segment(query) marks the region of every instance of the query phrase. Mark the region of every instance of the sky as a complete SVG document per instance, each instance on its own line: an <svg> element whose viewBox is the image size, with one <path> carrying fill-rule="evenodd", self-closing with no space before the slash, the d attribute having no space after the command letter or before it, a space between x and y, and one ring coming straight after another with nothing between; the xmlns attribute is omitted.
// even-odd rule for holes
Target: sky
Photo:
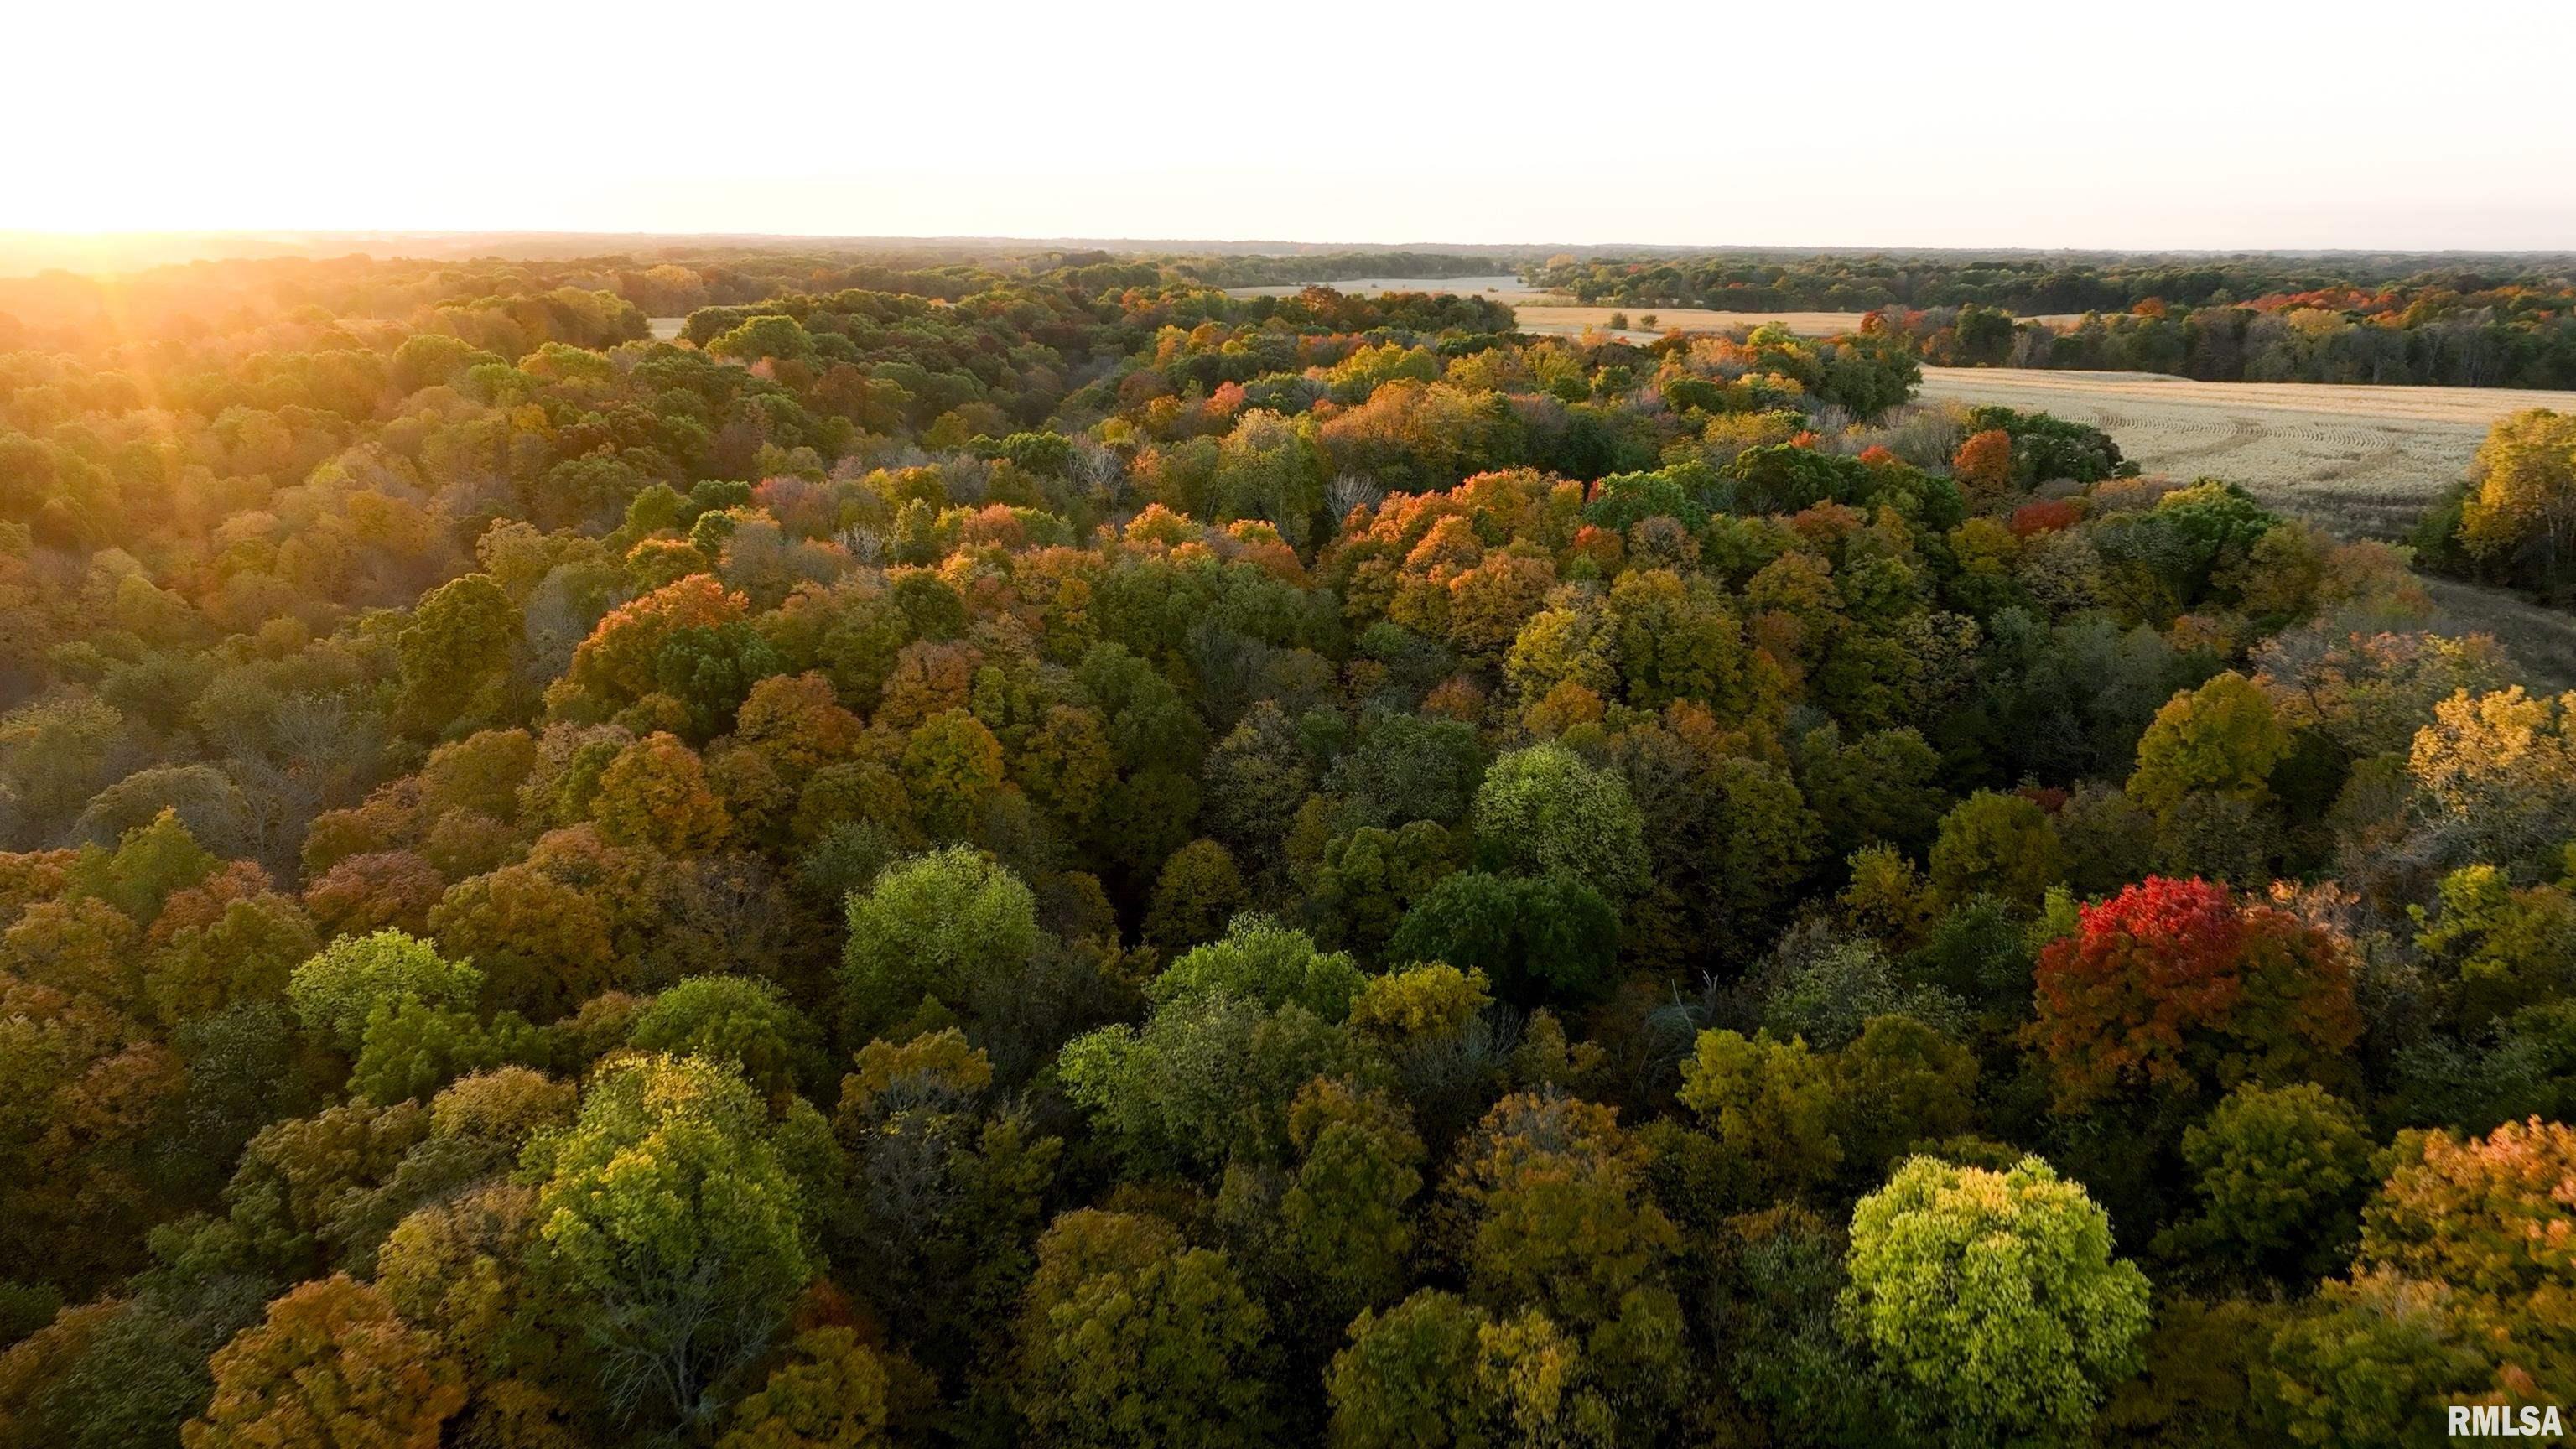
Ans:
<svg viewBox="0 0 2576 1449"><path fill-rule="evenodd" d="M2576 108L2566 100L2576 3L2458 0L2439 6L2186 0L2154 7L2009 3L1780 5L1607 0L1581 5L1380 5L1297 8L1137 0L1111 5L776 0L732 5L463 0L434 7L257 0L222 5L26 0L7 26L18 63L0 94L0 231L543 231L1504 243L2155 248L2576 249Z"/></svg>

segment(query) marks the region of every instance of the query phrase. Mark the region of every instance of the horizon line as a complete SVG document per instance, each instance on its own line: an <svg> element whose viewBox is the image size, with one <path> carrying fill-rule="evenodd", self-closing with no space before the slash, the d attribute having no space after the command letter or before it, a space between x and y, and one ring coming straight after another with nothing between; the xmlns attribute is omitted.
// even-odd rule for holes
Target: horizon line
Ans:
<svg viewBox="0 0 2576 1449"><path fill-rule="evenodd" d="M1752 252L2086 255L2279 256L2359 255L2520 257L2576 256L2576 247L2433 247L2394 245L2315 245L2311 246L1936 244L1877 242L1769 242L1602 240L1473 241L1420 239L1387 242L1277 237L1019 235L994 233L886 234L814 232L434 227L317 227L285 226L74 229L0 226L0 241L262 240L284 242L430 240L590 240L677 243L797 243L940 246L977 245L1168 251L1197 246L1242 249L1277 247L1295 252L1325 249L1354 253L1446 252L1453 255L1536 251L1697 253Z"/></svg>

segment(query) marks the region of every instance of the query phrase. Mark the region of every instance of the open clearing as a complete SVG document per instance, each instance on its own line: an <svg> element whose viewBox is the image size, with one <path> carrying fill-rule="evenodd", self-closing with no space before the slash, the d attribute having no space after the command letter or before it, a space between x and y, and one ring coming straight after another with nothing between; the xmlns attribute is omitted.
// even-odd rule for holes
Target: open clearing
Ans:
<svg viewBox="0 0 2576 1449"><path fill-rule="evenodd" d="M2270 383L2212 383L2156 374L1926 367L1920 397L1925 402L1995 403L2101 426L2149 474L2220 477L2240 484L2270 505L2311 518L2343 536L2396 537L2408 531L2428 504L2463 475L2492 421L2529 408L2576 410L2576 393L2496 389ZM2426 577L2437 611L2429 626L2441 633L2492 633L2540 687L2576 688L2576 618L2504 592Z"/></svg>

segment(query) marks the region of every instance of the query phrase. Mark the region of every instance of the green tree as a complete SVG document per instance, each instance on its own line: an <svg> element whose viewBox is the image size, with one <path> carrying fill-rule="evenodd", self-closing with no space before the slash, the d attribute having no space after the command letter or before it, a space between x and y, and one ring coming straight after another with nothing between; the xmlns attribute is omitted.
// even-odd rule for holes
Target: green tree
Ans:
<svg viewBox="0 0 2576 1449"><path fill-rule="evenodd" d="M1967 1131L1973 1120L1979 1065L1974 1053L1936 1028L1908 1015L1880 1015L1869 1018L1860 1036L1837 1052L1832 1064L1841 1104L1841 1135L1846 1151L1846 1168L1875 1181L1885 1166L1919 1142L1946 1140Z"/></svg>
<svg viewBox="0 0 2576 1449"><path fill-rule="evenodd" d="M1648 1148L1616 1126L1612 1110L1547 1089L1506 1096L1461 1145L1444 1189L1447 1209L1463 1227L1458 1249L1471 1299L1503 1319L1503 1342L1529 1347L1531 1334L1553 1343L1543 1358L1586 1346L1585 1378L1612 1402L1622 1404L1625 1435L1650 1443L1684 1394L1682 1309L1668 1279L1682 1239L1647 1189Z"/></svg>
<svg viewBox="0 0 2576 1449"><path fill-rule="evenodd" d="M1741 1206L1750 1207L1819 1186L1838 1169L1845 1149L1835 1128L1842 1110L1829 1062L1812 1055L1802 1039L1779 1040L1765 1033L1749 1040L1734 1031L1712 1030L1699 1033L1692 1057L1684 1062L1678 1100L1698 1118L1736 1170L1734 1192Z"/></svg>
<svg viewBox="0 0 2576 1449"><path fill-rule="evenodd" d="M403 681L396 715L424 733L442 733L459 720L489 722L503 714L513 658L524 628L520 609L496 580L478 572L454 579L423 596L395 641Z"/></svg>
<svg viewBox="0 0 2576 1449"><path fill-rule="evenodd" d="M650 1052L700 1056L734 1065L757 1090L774 1097L793 1092L799 1082L821 1075L821 1034L775 983L739 976L706 976L687 979L657 995L636 1017L627 1040L634 1048Z"/></svg>
<svg viewBox="0 0 2576 1449"><path fill-rule="evenodd" d="M1146 916L1144 935L1148 942L1168 949L1181 950L1216 937L1247 899L1243 879L1231 853L1214 840L1202 839L1187 844L1167 859L1156 882Z"/></svg>
<svg viewBox="0 0 2576 1449"><path fill-rule="evenodd" d="M2202 1246L2287 1278L2305 1278L2333 1267L2349 1247L2357 1209L2367 1187L2372 1142L2357 1111L2312 1082L2271 1089L2248 1083L2227 1095L2204 1121L2183 1133L2182 1156L2194 1171L2202 1212L2176 1234L2177 1246Z"/></svg>
<svg viewBox="0 0 2576 1449"><path fill-rule="evenodd" d="M1378 955L1400 924L1407 908L1456 867L1451 832L1430 821L1413 821L1394 831L1370 826L1327 843L1308 898L1320 938L1370 956Z"/></svg>
<svg viewBox="0 0 2576 1449"><path fill-rule="evenodd" d="M1338 1449L1463 1449L1487 1444L1484 1407L1473 1394L1480 1333L1491 1322L1483 1312L1450 1294L1425 1288L1384 1313L1364 1312L1350 1325L1349 1344L1336 1355L1326 1380L1332 1411L1329 1441Z"/></svg>
<svg viewBox="0 0 2576 1449"><path fill-rule="evenodd" d="M67 896L94 896L114 907L139 927L154 923L172 894L197 885L215 871L220 862L199 845L174 808L164 808L148 823L124 831L113 852L94 845L85 848L67 871Z"/></svg>
<svg viewBox="0 0 2576 1449"><path fill-rule="evenodd" d="M1446 875L1412 905L1387 947L1386 958L1400 962L1441 962L1484 973L1503 997L1524 1004L1552 1001L1581 1003L1595 997L1608 985L1619 941L1619 918L1615 909L1585 880L1567 873L1512 880L1476 871Z"/></svg>
<svg viewBox="0 0 2576 1449"><path fill-rule="evenodd" d="M2462 1294L2440 1280L2420 1280L2383 1268L2369 1268L2323 1283L2308 1309L2279 1327L2255 1376L2274 1418L2294 1444L2354 1449L2406 1449L2445 1442L2439 1431L2447 1405L2479 1401L2492 1390L2494 1364L2475 1339L2480 1326Z"/></svg>
<svg viewBox="0 0 2576 1449"><path fill-rule="evenodd" d="M876 1449L894 1442L889 1433L889 1377L883 1357L845 1328L818 1328L799 1335L791 1346L792 1360L773 1371L760 1389L746 1396L732 1412L732 1427L718 1443L718 1449Z"/></svg>
<svg viewBox="0 0 2576 1449"><path fill-rule="evenodd" d="M675 627L662 637L653 660L653 682L656 692L678 702L683 712L682 724L691 743L701 743L725 731L758 681L785 672L783 659L748 621L730 620L721 623Z"/></svg>
<svg viewBox="0 0 2576 1449"><path fill-rule="evenodd" d="M1294 1004L1329 1022L1341 1021L1365 978L1347 954L1320 952L1309 936L1266 917L1248 916L1236 920L1221 940L1195 948L1178 958L1146 987L1147 998L1159 1008L1196 1000L1232 998L1250 1001L1271 1009Z"/></svg>
<svg viewBox="0 0 2576 1449"><path fill-rule="evenodd" d="M1550 742L1497 758L1475 794L1474 821L1480 852L1507 872L1536 875L1560 871L1582 880L1613 900L1633 893L1645 883L1648 864L1641 817L1619 775L1592 767L1563 745Z"/></svg>
<svg viewBox="0 0 2576 1449"><path fill-rule="evenodd" d="M1960 903L1982 892L2024 907L2036 906L2048 887L2064 880L2063 848L2053 823L2037 803L2021 795L1980 790L1943 817L1930 856L1930 879L1935 890L1947 900Z"/></svg>
<svg viewBox="0 0 2576 1449"><path fill-rule="evenodd" d="M1586 1449L1622 1442L1621 1429L1648 1435L1653 1430L1621 1415L1586 1360L1582 1346L1536 1309L1502 1320L1447 1293L1426 1288L1384 1313L1363 1313L1351 1326L1351 1342L1334 1360L1325 1381L1332 1411L1328 1441L1338 1449Z"/></svg>
<svg viewBox="0 0 2576 1449"><path fill-rule="evenodd" d="M430 944L399 931L385 930L362 937L343 937L292 971L287 995L304 1027L320 1034L344 1052L355 1053L362 1045L370 1018L380 1004L398 1009L409 1002L459 1011L472 1010L483 985L482 975L469 963L444 959Z"/></svg>
<svg viewBox="0 0 2576 1449"><path fill-rule="evenodd" d="M2011 1436L2074 1436L2088 1426L2107 1386L2135 1368L2149 1319L2147 1281L2134 1264L2113 1257L2108 1219L2077 1184L2065 1182L2035 1157L2002 1174L1917 1156L1854 1208L1843 1313L1849 1330L1899 1379L1925 1425L1960 1443L1992 1443Z"/></svg>
<svg viewBox="0 0 2576 1449"><path fill-rule="evenodd" d="M966 1010L986 1005L989 992L1011 988L1039 945L1035 898L1013 873L966 847L950 847L889 866L863 894L852 894L847 903L848 937L842 957L841 984L844 1005L854 1023L869 1030L897 1021L931 995Z"/></svg>
<svg viewBox="0 0 2576 1449"><path fill-rule="evenodd" d="M539 1183L533 1270L560 1275L601 1358L602 1391L622 1419L701 1425L716 1412L716 1388L761 1349L814 1268L806 1227L807 1200L763 1101L729 1066L702 1058L638 1055L610 1061L591 1082L575 1125L530 1142L523 1169Z"/></svg>
<svg viewBox="0 0 2576 1449"><path fill-rule="evenodd" d="M1062 1142L1039 1134L1022 1113L987 1104L994 1071L988 1059L952 1027L902 1043L874 1042L857 1054L856 1071L845 1077L834 1126L852 1158L854 1224L834 1241L835 1264L854 1281L865 1282L907 1347L943 1376L962 1377L985 1371L1005 1349L1012 1312L1034 1267L1034 1249Z"/></svg>
<svg viewBox="0 0 2576 1449"><path fill-rule="evenodd" d="M1359 743L1336 760L1326 782L1331 792L1342 799L1342 829L1374 825L1392 828L1417 819L1452 825L1466 820L1484 763L1474 728L1460 721L1384 710L1367 716Z"/></svg>
<svg viewBox="0 0 2576 1449"><path fill-rule="evenodd" d="M311 1116L270 1123L251 1138L223 1192L229 1224L259 1261L303 1276L318 1273L329 1257L328 1248L345 1239L354 1217L364 1211L370 1195L396 1172L405 1156L427 1136L432 1125L428 1111L406 1099L385 1106L362 1100L329 1107Z"/></svg>
<svg viewBox="0 0 2576 1449"><path fill-rule="evenodd" d="M1218 521L1242 518L1262 519L1277 525L1289 544L1302 546L1309 540L1322 507L1331 465L1308 419L1288 420L1275 412L1256 409L1242 416L1220 446L1216 469L1211 481L1213 517Z"/></svg>
<svg viewBox="0 0 2576 1449"><path fill-rule="evenodd" d="M1715 582L1697 575L1686 579L1671 569L1632 569L1618 575L1609 592L1607 618L1629 702L1641 708L1659 709L1675 700L1690 699L1724 709L1739 704L1741 691L1742 629Z"/></svg>
<svg viewBox="0 0 2576 1449"><path fill-rule="evenodd" d="M164 810L174 812L189 837L219 856L247 856L257 851L256 809L239 784L222 770L208 765L155 766L134 772L93 797L73 823L73 834L89 843L111 847L132 831L151 825Z"/></svg>
<svg viewBox="0 0 2576 1449"><path fill-rule="evenodd" d="M1003 750L989 729L965 709L956 707L926 719L907 736L898 770L918 824L936 840L959 840L973 835L982 823L985 808L1002 788L1005 779Z"/></svg>
<svg viewBox="0 0 2576 1449"><path fill-rule="evenodd" d="M426 1098L457 1077L503 1065L545 1060L546 1050L542 1035L514 1013L503 1012L487 1025L472 1013L412 998L379 1001L371 1010L347 1082L354 1096L385 1103Z"/></svg>
<svg viewBox="0 0 2576 1449"><path fill-rule="evenodd" d="M1237 1155L1253 1161L1279 1162L1288 1152L1288 1109L1299 1087L1316 1076L1339 1076L1356 1066L1357 1050L1344 1032L1295 1001L1272 1009L1257 1000L1220 991L1178 996L1157 1008L1141 1027L1112 1026L1084 1034L1063 1047L1058 1068L1066 1091L1137 1170L1211 1175Z"/></svg>
<svg viewBox="0 0 2576 1449"><path fill-rule="evenodd" d="M1229 1167L1217 1203L1217 1217L1284 1332L1319 1346L1336 1340L1357 1312L1392 1301L1402 1290L1415 1237L1411 1206L1423 1183L1424 1147L1400 1104L1342 1081L1317 1079L1302 1089L1289 1114L1289 1133L1297 1159L1293 1168L1274 1173L1244 1162Z"/></svg>

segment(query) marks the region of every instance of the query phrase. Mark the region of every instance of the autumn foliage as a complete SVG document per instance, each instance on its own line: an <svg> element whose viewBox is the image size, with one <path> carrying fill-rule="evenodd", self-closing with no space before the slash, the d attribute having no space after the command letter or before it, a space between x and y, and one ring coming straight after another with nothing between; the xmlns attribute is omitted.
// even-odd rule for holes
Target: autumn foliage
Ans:
<svg viewBox="0 0 2576 1449"><path fill-rule="evenodd" d="M1907 402L1919 352L1989 363L2209 326L2203 276L2244 282L2268 333L2342 301L2238 259L2155 273L1979 262L1973 307L1954 259L1846 259L1838 285L1882 304L1864 334L1527 335L1482 286L1421 294L1270 293L1293 259L814 247L694 249L633 258L230 262L106 278L0 279L0 1449L874 1449L1091 1449L2413 1443L2460 1399L2575 1395L2568 1128L2576 1089L2576 698L2527 695L2499 646L2426 632L2401 549L2335 542L2226 481L2143 477L2099 427L2006 408ZM1704 285L1736 301L1819 276L1816 263L1751 259L1577 272L1646 313ZM2514 430L2516 490L2556 510L2562 433ZM2062 336L1998 307L2045 277L2100 313ZM2576 515L2516 507L2500 567Z"/></svg>
<svg viewBox="0 0 2576 1449"><path fill-rule="evenodd" d="M466 1398L457 1365L438 1356L430 1339L404 1323L379 1291L340 1275L304 1284L271 1304L264 1324L241 1335L213 1358L215 1394L202 1419L185 1426L185 1449L282 1449L291 1445L327 1444L355 1449L436 1449L443 1423Z"/></svg>
<svg viewBox="0 0 2576 1449"><path fill-rule="evenodd" d="M2036 967L2036 1019L2030 1035L2048 1060L2060 1107L2074 1109L2115 1091L2140 1088L2187 1093L2334 1069L2334 1060L2358 1038L2361 1024L2352 999L2348 945L2276 907L2239 901L2223 884L2152 877L2082 910L2076 934L2049 943Z"/></svg>
<svg viewBox="0 0 2576 1449"><path fill-rule="evenodd" d="M2013 442L2009 433L2001 429L1989 429L1972 435L1961 443L1952 460L1952 475L1964 488L1981 493L1999 492L2010 484L2013 468Z"/></svg>

